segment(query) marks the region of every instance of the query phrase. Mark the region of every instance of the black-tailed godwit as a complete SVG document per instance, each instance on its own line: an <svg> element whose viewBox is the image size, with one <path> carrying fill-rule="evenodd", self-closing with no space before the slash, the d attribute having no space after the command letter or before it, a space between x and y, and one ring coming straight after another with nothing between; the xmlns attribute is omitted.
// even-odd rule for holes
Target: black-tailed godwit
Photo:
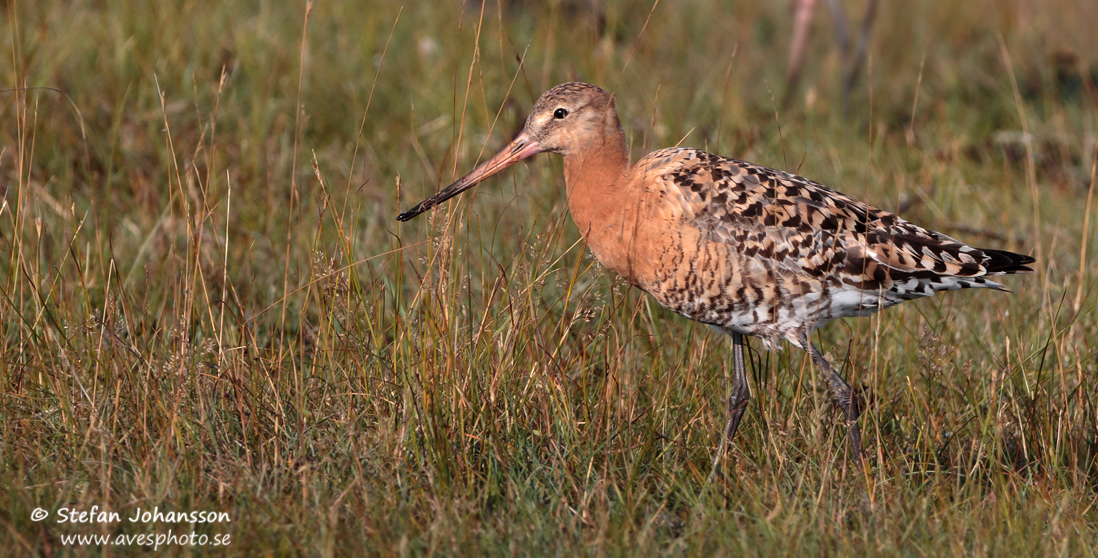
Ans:
<svg viewBox="0 0 1098 558"><path fill-rule="evenodd" d="M854 455L861 457L859 410L850 387L810 341L809 332L836 318L869 315L904 301L929 296L938 291L978 287L1006 290L988 276L1030 272L1034 258L1006 251L971 247L943 234L932 232L803 177L690 148L662 148L631 164L612 94L595 86L572 81L546 91L535 104L521 133L498 154L449 186L396 218L404 222L531 155L549 151L563 155L568 203L573 219L593 254L604 265L675 312L730 334L733 345L734 367L726 428L712 466L714 471L728 441L733 438L750 397L745 370L743 335L757 336L769 350L781 338L806 351L825 376L837 404L843 410Z"/></svg>

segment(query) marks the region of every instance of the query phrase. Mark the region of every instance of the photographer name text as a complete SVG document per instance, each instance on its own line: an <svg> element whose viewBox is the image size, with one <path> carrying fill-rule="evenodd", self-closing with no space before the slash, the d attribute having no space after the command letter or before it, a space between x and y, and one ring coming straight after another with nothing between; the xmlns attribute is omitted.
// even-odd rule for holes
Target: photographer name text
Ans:
<svg viewBox="0 0 1098 558"><path fill-rule="evenodd" d="M201 511L178 512L173 510L161 511L158 506L149 511L138 507L133 514L127 514L124 520L131 523L227 523L232 522L227 512ZM61 508L57 510L57 523L118 523L123 521L123 516L117 512L100 509L99 506L93 506L88 510L81 510L74 508Z"/></svg>

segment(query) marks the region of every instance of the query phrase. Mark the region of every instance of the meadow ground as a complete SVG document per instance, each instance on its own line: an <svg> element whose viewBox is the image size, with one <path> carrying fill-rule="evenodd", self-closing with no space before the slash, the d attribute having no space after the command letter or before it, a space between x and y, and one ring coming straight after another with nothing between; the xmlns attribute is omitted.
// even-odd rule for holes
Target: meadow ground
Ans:
<svg viewBox="0 0 1098 558"><path fill-rule="evenodd" d="M820 3L800 85L782 106L793 9L784 2L567 1L340 3L241 2L5 1L3 9L3 102L0 106L0 515L3 553L54 555L140 552L151 547L64 544L70 534L230 534L229 548L167 546L169 553L346 555L350 554L759 555L1094 555L1098 553L1097 264L1093 199L1098 109L1098 2L1051 0L881 3L862 71L843 115L840 55L828 6ZM754 398L717 481L705 484L724 418L731 352L728 339L678 317L597 268L567 215L559 157L543 155L412 223L397 225L395 215L466 171L512 136L541 90L575 78L615 90L634 158L656 147L685 144L796 172L973 244L1028 253L1038 258L1035 274L1005 279L1013 294L968 290L903 305L873 318L835 322L817 340L861 393L868 466L864 471L847 461L844 427L809 359L798 349L767 353L753 343L749 371ZM229 523L57 522L63 508L90 511L94 505L129 517L139 509L227 512ZM846 1L853 28L864 3Z"/></svg>

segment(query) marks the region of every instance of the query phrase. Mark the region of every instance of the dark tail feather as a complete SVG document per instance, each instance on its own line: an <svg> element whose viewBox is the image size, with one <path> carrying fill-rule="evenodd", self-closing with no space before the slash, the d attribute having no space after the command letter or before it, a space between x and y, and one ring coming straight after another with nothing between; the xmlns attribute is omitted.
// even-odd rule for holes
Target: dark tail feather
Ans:
<svg viewBox="0 0 1098 558"><path fill-rule="evenodd" d="M980 249L988 259L983 264L986 269L988 274L1008 274L1029 273L1034 270L1027 265L1036 262L1035 258L1029 256L1002 250L988 249Z"/></svg>

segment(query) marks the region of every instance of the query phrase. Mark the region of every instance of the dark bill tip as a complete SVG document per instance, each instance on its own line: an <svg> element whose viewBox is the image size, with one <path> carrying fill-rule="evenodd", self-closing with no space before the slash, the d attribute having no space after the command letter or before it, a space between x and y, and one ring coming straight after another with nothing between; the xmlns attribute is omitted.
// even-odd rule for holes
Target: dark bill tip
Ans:
<svg viewBox="0 0 1098 558"><path fill-rule="evenodd" d="M428 208L424 208L422 203L415 206L415 207L399 214L396 218L396 220L402 222L406 222L412 219L425 212Z"/></svg>

